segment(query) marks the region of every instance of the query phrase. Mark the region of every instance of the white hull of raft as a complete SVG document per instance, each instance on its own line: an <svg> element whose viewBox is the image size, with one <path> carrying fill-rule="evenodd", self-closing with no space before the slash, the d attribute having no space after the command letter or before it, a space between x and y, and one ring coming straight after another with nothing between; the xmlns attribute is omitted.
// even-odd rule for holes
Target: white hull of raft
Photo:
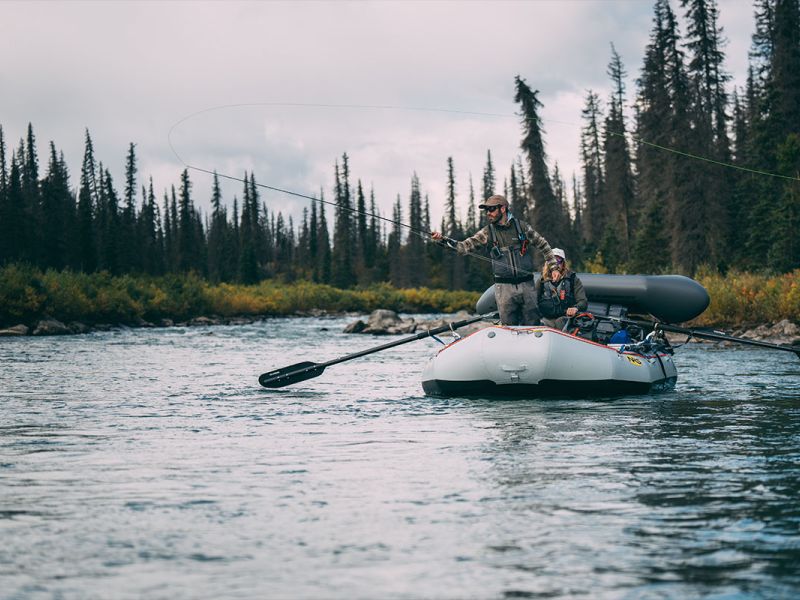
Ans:
<svg viewBox="0 0 800 600"><path fill-rule="evenodd" d="M662 351L641 352L622 349L615 345L603 345L547 327L510 327L497 326L484 329L444 347L427 365L423 373L423 389L428 395L445 396L597 397L647 393L673 388L677 379L677 371L670 354Z"/></svg>

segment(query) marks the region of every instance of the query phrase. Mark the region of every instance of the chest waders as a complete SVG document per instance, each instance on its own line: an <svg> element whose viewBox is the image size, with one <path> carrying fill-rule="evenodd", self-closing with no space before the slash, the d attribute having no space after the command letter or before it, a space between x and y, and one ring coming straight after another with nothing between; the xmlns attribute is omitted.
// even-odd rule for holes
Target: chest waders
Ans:
<svg viewBox="0 0 800 600"><path fill-rule="evenodd" d="M495 282L516 284L533 280L534 267L532 254L528 251L529 242L527 236L522 230L516 218L510 216L510 220L515 229L516 237L508 242L506 246L501 246L495 225L489 223L489 230L491 245L490 255L492 259L492 268Z"/></svg>
<svg viewBox="0 0 800 600"><path fill-rule="evenodd" d="M575 273L571 273L568 277L561 279L556 285L551 281L542 282L542 295L538 300L538 305L541 315L547 318L557 318L565 315L568 308L576 305L574 290Z"/></svg>

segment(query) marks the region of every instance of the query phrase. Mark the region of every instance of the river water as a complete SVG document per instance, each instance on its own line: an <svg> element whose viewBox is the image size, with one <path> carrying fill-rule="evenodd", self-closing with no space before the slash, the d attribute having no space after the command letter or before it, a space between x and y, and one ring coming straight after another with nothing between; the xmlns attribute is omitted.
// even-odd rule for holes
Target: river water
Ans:
<svg viewBox="0 0 800 600"><path fill-rule="evenodd" d="M680 377L675 392L609 400L500 400L434 399L423 396L418 375L438 344L427 339L328 368L320 377L280 390L262 390L257 383L258 373L305 360L323 361L394 339L341 335L346 319L294 318L233 327L115 331L76 337L0 339L0 597L7 598L794 598L800 596L800 362L792 354L751 349L680 348L675 355Z"/></svg>

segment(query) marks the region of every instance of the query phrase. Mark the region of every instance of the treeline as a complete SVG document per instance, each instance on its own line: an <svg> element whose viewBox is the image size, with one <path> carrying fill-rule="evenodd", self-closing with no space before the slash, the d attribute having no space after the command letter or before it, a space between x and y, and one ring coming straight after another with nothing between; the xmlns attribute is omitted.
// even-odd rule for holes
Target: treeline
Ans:
<svg viewBox="0 0 800 600"><path fill-rule="evenodd" d="M598 94L587 92L581 142L582 176L577 195L576 211L585 257L599 251L610 269L637 272L675 271L692 275L701 264L723 272L730 268L787 271L800 266L800 32L799 0L758 0L755 4L755 25L746 86L728 93L723 39L716 2L705 0L681 0L687 32L682 39L675 14L667 0L657 0L651 35L637 83L631 136L626 128L624 67L613 47L608 72L613 86L604 115ZM742 171L722 165L731 163Z"/></svg>
<svg viewBox="0 0 800 600"><path fill-rule="evenodd" d="M557 164L549 168L538 92L517 76L514 96L521 116L521 155L511 164L498 170L490 152L476 186L470 174L466 193L457 188L454 158L445 159L446 195L433 201L445 211L440 223L431 223L431 201L414 173L407 194L397 196L390 215L381 215L374 192L352 175L347 153L334 163L334 187L309 204L298 223L263 202L254 173L243 173L241 195L224 200L216 174L210 184L210 215L201 213L188 171L184 170L177 185L156 196L152 180L139 181L135 144L129 145L122 194L96 156L88 130L78 188L73 191L64 157L51 141L43 175L32 125L9 157L0 126L0 264L25 262L43 269L158 275L193 272L213 282L255 283L267 278L309 280L342 288L387 281L399 287L483 288L488 280L487 262L456 256L429 242L427 232L434 228L461 239L480 227L479 201L495 192L506 193L515 215L530 222L555 246L564 247L575 264L619 272L678 272L693 275L701 265L722 273L731 268L789 272L800 264L800 0L757 0L748 79L744 87L730 90L716 0L680 0L686 34L679 33L679 19L668 0L655 1L653 27L632 99L628 99L625 68L612 44L608 70L611 92L606 101L590 89L582 114L581 171L567 183Z"/></svg>

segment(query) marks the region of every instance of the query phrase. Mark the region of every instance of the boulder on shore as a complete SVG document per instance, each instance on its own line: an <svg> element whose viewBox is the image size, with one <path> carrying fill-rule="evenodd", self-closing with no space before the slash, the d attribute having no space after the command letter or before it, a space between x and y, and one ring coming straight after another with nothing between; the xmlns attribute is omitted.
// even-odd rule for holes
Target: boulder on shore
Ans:
<svg viewBox="0 0 800 600"><path fill-rule="evenodd" d="M401 319L394 310L379 309L372 312L369 317L365 328L359 333L378 335L392 335L412 333L416 330L416 324L414 319Z"/></svg>
<svg viewBox="0 0 800 600"><path fill-rule="evenodd" d="M66 335L72 333L70 329L63 323L55 319L41 319L38 323L33 332L33 336L48 335Z"/></svg>
<svg viewBox="0 0 800 600"><path fill-rule="evenodd" d="M346 326L343 332L348 334L353 333L362 333L367 326L363 320L359 319Z"/></svg>
<svg viewBox="0 0 800 600"><path fill-rule="evenodd" d="M85 334L91 332L93 329L86 324L78 321L73 321L68 324L69 330L74 334Z"/></svg>
<svg viewBox="0 0 800 600"><path fill-rule="evenodd" d="M743 338L769 342L777 344L782 344L797 345L800 341L800 327L787 319L785 319L772 325L761 325L755 328L744 331L739 334Z"/></svg>
<svg viewBox="0 0 800 600"><path fill-rule="evenodd" d="M464 310L443 318L420 321L416 321L412 318L402 319L393 310L379 309L371 313L366 323L360 319L349 324L342 332L347 333L360 333L378 335L392 335L413 333L437 328L454 322L468 319L472 316ZM462 336L470 334L492 324L485 321L471 324L457 330L458 334Z"/></svg>
<svg viewBox="0 0 800 600"><path fill-rule="evenodd" d="M5 329L0 330L0 337L10 337L25 336L29 334L29 329L25 324L20 324L15 326Z"/></svg>

